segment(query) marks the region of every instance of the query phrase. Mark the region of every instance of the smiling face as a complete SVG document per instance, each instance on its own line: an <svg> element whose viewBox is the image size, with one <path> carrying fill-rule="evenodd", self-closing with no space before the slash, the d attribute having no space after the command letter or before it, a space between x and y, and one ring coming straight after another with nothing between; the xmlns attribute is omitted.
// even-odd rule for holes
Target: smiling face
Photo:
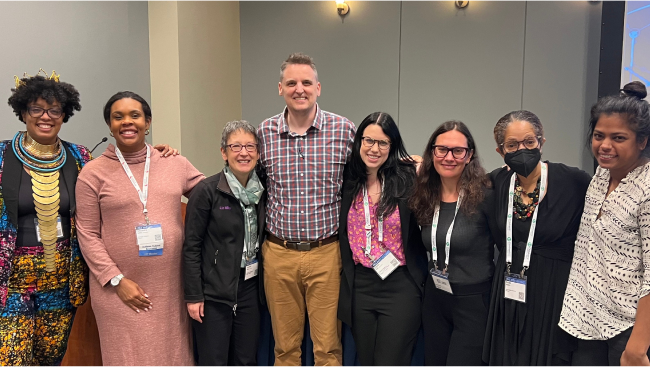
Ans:
<svg viewBox="0 0 650 367"><path fill-rule="evenodd" d="M230 169L233 173L241 182L245 182L250 173L254 170L259 157L259 152L256 145L257 144L255 136L249 132L241 130L236 130L229 135L227 141L227 147L221 149L222 158L226 161ZM246 145L255 145L256 149L252 152L250 152L246 149ZM239 145L241 149L238 153L234 151L232 145Z"/></svg>
<svg viewBox="0 0 650 367"><path fill-rule="evenodd" d="M390 152L390 143L387 149L383 150L380 147L380 141L390 142L390 138L385 134L380 126L376 124L369 124L364 130L362 135L364 139L360 146L360 154L361 158L365 164L368 174L376 174L380 168L386 161ZM370 148L366 142L367 138L373 139L374 143Z"/></svg>
<svg viewBox="0 0 650 367"><path fill-rule="evenodd" d="M279 84L279 95L283 97L287 106L291 113L308 113L313 111L317 98L320 94L321 86L317 79L316 73L309 65L297 64L288 64L284 71L282 80Z"/></svg>
<svg viewBox="0 0 650 367"><path fill-rule="evenodd" d="M145 132L149 129L151 121L145 117L141 103L131 98L124 98L112 103L110 115L110 129L115 138L117 147L123 152L136 152L145 147Z"/></svg>
<svg viewBox="0 0 650 367"><path fill-rule="evenodd" d="M22 117L26 124L26 130L30 137L40 144L47 145L51 145L56 143L59 132L63 123L64 114L57 118L52 118L48 112L43 112L42 116L38 117L32 117L28 111L24 111ZM56 100L51 104L47 103L44 99L38 98L36 101L29 104L27 109L37 107L43 110L60 111L62 107Z"/></svg>
<svg viewBox="0 0 650 367"><path fill-rule="evenodd" d="M597 122L592 135L592 151L600 166L610 170L612 176L624 177L638 165L641 157L641 153L647 144L647 139L641 142L637 141L637 135L629 126L625 117L618 114L610 114L606 115L601 115Z"/></svg>
<svg viewBox="0 0 650 367"><path fill-rule="evenodd" d="M451 179L458 180L462 174L465 167L470 161L473 154L470 150L463 159L454 158L452 150L450 150L444 157L438 158L432 151L431 153L434 167L442 179ZM451 130L439 135L436 139L434 145L444 146L450 148L468 148L468 144L467 139L464 134L456 130Z"/></svg>

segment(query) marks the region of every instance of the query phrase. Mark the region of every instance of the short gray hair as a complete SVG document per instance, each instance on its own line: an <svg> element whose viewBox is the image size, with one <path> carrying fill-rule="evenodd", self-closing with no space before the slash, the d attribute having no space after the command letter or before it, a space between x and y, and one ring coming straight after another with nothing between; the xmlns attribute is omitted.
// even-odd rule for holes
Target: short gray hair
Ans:
<svg viewBox="0 0 650 367"><path fill-rule="evenodd" d="M282 80L284 71L288 65L298 64L299 65L307 65L311 67L314 71L316 80L318 81L318 74L315 63L311 57L305 54L299 52L297 53L293 53L282 63L281 67L280 78L280 83Z"/></svg>
<svg viewBox="0 0 650 367"><path fill-rule="evenodd" d="M505 132L508 126L515 121L524 121L531 124L535 132L536 137L540 137L537 139L544 139L544 134L543 127L539 118L532 112L525 110L520 110L516 111L512 111L499 119L494 128L494 138L499 150L502 151L502 145L505 141Z"/></svg>
<svg viewBox="0 0 650 367"><path fill-rule="evenodd" d="M221 145L221 149L226 149L227 143L229 138L231 134L237 131L241 131L252 134L255 138L256 143L259 144L259 139L256 133L256 129L248 122L244 120L237 120L226 123L222 132Z"/></svg>

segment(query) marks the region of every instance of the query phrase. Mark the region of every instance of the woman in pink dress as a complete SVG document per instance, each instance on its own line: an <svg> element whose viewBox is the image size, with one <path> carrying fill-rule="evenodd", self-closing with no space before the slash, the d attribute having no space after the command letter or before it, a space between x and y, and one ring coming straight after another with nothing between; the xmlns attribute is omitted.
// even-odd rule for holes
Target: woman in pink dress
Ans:
<svg viewBox="0 0 650 367"><path fill-rule="evenodd" d="M145 141L152 121L151 109L143 98L133 92L120 92L110 98L104 109L104 117L117 146L110 145L101 156L87 164L77 181L77 227L81 250L93 275L90 279L90 294L99 330L103 364L109 365L193 365L189 320L185 307L181 282L181 254L183 239L183 227L181 213L181 195L187 195L204 176L183 156L160 158Z"/></svg>

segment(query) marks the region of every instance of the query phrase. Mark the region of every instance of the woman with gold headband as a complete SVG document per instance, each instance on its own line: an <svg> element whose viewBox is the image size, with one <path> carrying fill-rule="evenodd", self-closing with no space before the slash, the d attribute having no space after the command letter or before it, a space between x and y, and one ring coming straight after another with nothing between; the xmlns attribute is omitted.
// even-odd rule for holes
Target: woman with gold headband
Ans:
<svg viewBox="0 0 650 367"><path fill-rule="evenodd" d="M16 85L8 102L17 116L26 125L26 131L19 131L12 140L0 141L0 365L60 365L65 352L76 308L85 302L88 294L87 283L88 270L80 251L75 229L75 188L78 172L92 158L86 147L61 140L58 135L62 125L81 109L78 91L70 84L59 81L59 75L53 72L51 76L26 76L21 79L16 76Z"/></svg>

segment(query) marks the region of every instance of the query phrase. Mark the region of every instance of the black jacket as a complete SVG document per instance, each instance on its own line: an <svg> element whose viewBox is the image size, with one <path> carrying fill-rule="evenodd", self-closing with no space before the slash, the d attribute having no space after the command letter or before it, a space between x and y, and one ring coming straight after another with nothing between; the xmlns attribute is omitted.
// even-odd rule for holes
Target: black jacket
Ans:
<svg viewBox="0 0 650 367"><path fill-rule="evenodd" d="M355 266L349 242L347 230L347 217L353 201L353 197L350 193L348 182L344 182L339 224L339 239L342 262L342 269L338 311L338 318L350 326L352 325L352 304L354 285ZM422 241L420 230L415 216L408 207L408 198L398 200L402 238L407 269L411 279L423 295L427 271L427 260L426 251ZM382 281L378 276L376 281Z"/></svg>
<svg viewBox="0 0 650 367"><path fill-rule="evenodd" d="M199 302L205 300L223 303L233 307L237 302L237 293L245 232L244 227L244 215L238 199L234 196L223 171L200 182L193 190L188 202L185 220L185 237L183 249L184 266L183 270L185 302ZM265 192L256 207L258 215L258 234L260 249L264 238L265 208L266 194ZM258 251L259 271L258 277L260 293L260 302L265 303L263 280L262 252Z"/></svg>

